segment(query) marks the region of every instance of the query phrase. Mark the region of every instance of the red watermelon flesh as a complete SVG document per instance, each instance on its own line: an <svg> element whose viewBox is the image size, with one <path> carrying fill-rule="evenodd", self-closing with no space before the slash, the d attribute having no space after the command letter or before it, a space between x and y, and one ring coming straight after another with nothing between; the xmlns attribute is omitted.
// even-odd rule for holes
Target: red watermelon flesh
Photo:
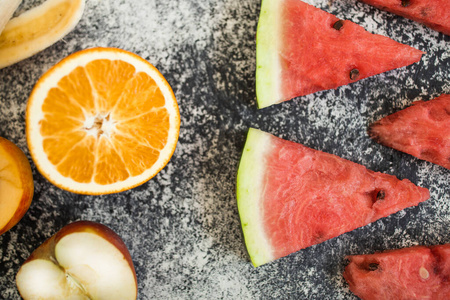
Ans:
<svg viewBox="0 0 450 300"><path fill-rule="evenodd" d="M444 167L450 170L450 95L444 94L436 98L428 101L417 101L411 106L388 116L372 124L369 128L369 135L382 144L412 155L420 159L426 160Z"/></svg>
<svg viewBox="0 0 450 300"><path fill-rule="evenodd" d="M298 0L284 0L285 4L282 18L284 22L283 30L284 46L281 50L281 65L287 67L283 70L282 87L288 98L309 94L321 90L333 89L339 86L396 68L411 64L420 60L422 52L411 47L403 45L383 36L369 33L362 27L350 21L342 21L342 26L338 31L332 26L340 20L333 15ZM359 76L352 80L350 73L353 70L358 70Z"/></svg>
<svg viewBox="0 0 450 300"><path fill-rule="evenodd" d="M263 0L260 20L258 25L257 38L257 64L256 79L257 101L260 108L301 96L324 90L333 89L373 75L412 64L420 60L423 52L411 47L392 40L387 37L367 32L364 28L350 21L342 21L335 16L299 0ZM271 34L270 39L264 35ZM274 11L272 17L269 11Z"/></svg>
<svg viewBox="0 0 450 300"><path fill-rule="evenodd" d="M431 247L419 246L366 255L358 255L346 257L350 262L346 267L343 275L349 285L351 291L363 300L379 299L386 300L392 299L399 300L422 299L428 299L439 300L450 299L450 244L431 246Z"/></svg>
<svg viewBox="0 0 450 300"><path fill-rule="evenodd" d="M361 1L378 8L421 23L437 31L439 31L447 35L450 35L450 0L370 0L359 0Z"/></svg>
<svg viewBox="0 0 450 300"><path fill-rule="evenodd" d="M418 187L406 179L400 180L391 175L371 171L360 165L334 155L315 150L294 142L287 141L255 129L250 129L239 169L237 190L238 206L247 247L252 261L256 266L287 255L301 249L314 245L375 221L410 206L414 206L430 197L427 188Z"/></svg>

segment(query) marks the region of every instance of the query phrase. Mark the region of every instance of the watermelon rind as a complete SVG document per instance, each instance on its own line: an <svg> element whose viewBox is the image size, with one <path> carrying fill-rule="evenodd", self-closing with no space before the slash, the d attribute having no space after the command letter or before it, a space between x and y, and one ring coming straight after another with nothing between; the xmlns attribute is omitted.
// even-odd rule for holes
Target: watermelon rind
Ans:
<svg viewBox="0 0 450 300"><path fill-rule="evenodd" d="M256 36L256 96L258 107L260 109L276 103L281 97L281 68L278 54L279 40L280 40L279 27L281 23L279 20L280 16L280 0L262 0L261 7Z"/></svg>
<svg viewBox="0 0 450 300"><path fill-rule="evenodd" d="M257 129L250 128L248 132L247 138L241 158L237 176L237 185L236 189L238 209L246 246L251 260L254 266L257 267L274 259L272 248L264 229L263 216L263 208L261 205L261 199L263 195L263 180L265 164L264 160L271 147L271 136Z"/></svg>

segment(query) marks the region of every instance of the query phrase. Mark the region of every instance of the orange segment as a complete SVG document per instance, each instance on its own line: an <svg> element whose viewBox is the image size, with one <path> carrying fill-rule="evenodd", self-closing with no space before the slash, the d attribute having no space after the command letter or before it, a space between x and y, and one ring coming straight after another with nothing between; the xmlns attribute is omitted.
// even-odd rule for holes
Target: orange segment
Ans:
<svg viewBox="0 0 450 300"><path fill-rule="evenodd" d="M161 151L167 142L170 122L168 113L166 109L160 109L158 110L154 110L150 112L117 124L117 130L123 133L131 136L133 135L139 138L140 143Z"/></svg>
<svg viewBox="0 0 450 300"><path fill-rule="evenodd" d="M165 79L151 64L134 54L114 48L94 48L71 55L48 71L37 83L30 97L27 110L27 137L31 155L41 173L57 186L70 191L87 194L98 194L113 193L134 187L150 179L164 167L171 158L177 142L180 122L178 108L173 92Z"/></svg>
<svg viewBox="0 0 450 300"><path fill-rule="evenodd" d="M42 112L50 114L59 115L65 117L73 118L78 120L82 120L83 116L83 112L80 107L71 103L70 98L67 94L58 88L52 88L49 92L47 98L43 103Z"/></svg>
<svg viewBox="0 0 450 300"><path fill-rule="evenodd" d="M139 72L129 81L113 112L112 117L118 120L124 120L136 117L136 111L145 113L159 107L163 107L165 103L164 97L153 79L145 73Z"/></svg>
<svg viewBox="0 0 450 300"><path fill-rule="evenodd" d="M94 181L99 184L110 184L118 181L122 181L126 179L130 176L128 172L124 162L121 156L117 152L114 148L114 145L105 137L101 136L99 140L99 144L97 148L97 161L95 165L96 171L95 169ZM122 145L122 147L126 147L128 145ZM129 153L125 153L125 156L130 154Z"/></svg>
<svg viewBox="0 0 450 300"><path fill-rule="evenodd" d="M92 136L88 136L83 139L72 147L64 150L68 151L61 162L57 164L57 170L64 176L71 178L77 182L86 183L91 182L94 174L94 167L96 159L97 143L96 138Z"/></svg>
<svg viewBox="0 0 450 300"><path fill-rule="evenodd" d="M160 155L160 151L146 145L133 143L134 140L132 136L122 135L115 135L115 141L122 144L123 146L119 151L119 155L123 158L129 172L134 176L138 175L144 171L156 162Z"/></svg>
<svg viewBox="0 0 450 300"><path fill-rule="evenodd" d="M44 152L48 154L47 158L53 165L57 165L68 155L68 151L70 151L79 143L85 138L86 134L78 131L79 132L71 132L66 135L60 134L62 135L50 135L43 140L43 146Z"/></svg>
<svg viewBox="0 0 450 300"><path fill-rule="evenodd" d="M85 69L91 81L95 91L97 112L110 112L117 102L117 101L124 90L126 83L134 76L135 68L128 63L122 61L102 59L93 61L87 64Z"/></svg>
<svg viewBox="0 0 450 300"><path fill-rule="evenodd" d="M95 114L96 108L93 92L90 81L86 72L85 68L78 67L68 75L64 77L59 81L58 86L72 101L78 103L81 109L87 113Z"/></svg>

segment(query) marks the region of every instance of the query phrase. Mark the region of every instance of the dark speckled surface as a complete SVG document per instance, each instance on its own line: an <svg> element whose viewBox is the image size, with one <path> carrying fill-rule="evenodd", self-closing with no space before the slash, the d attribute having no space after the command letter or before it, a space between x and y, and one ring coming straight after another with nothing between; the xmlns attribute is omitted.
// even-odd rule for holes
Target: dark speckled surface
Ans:
<svg viewBox="0 0 450 300"><path fill-rule="evenodd" d="M24 132L24 121L27 99L34 84L42 74L58 61L75 51L95 46L112 46L135 52L155 65L166 77L172 86L180 106L181 124L179 143L171 161L154 179L132 190L108 196L80 196L61 190L43 178L32 163L35 186L35 195L29 211L18 225L0 237L0 299L20 299L13 281L20 265L36 247L66 224L76 220L91 220L103 223L117 232L128 246L136 268L140 299L354 299L342 276L344 255L416 245L449 243L450 214L449 187L450 171L377 144L368 138L366 128L371 122L407 106L419 98L429 99L442 93L450 93L450 37L434 31L412 21L383 12L352 0L312 0L308 1L344 19L350 19L374 33L382 34L427 52L419 63L370 78L333 90L316 93L261 110L255 108L255 35L260 6L259 0L191 0L159 1L88 0L82 20L74 30L61 41L32 57L0 71L0 135L14 142L29 155ZM395 175L430 189L431 198L424 203L318 245L308 248L256 269L250 263L242 237L235 196L236 173L247 130L251 126L305 145L334 154L364 165L370 169ZM43 1L24 1L21 11Z"/></svg>

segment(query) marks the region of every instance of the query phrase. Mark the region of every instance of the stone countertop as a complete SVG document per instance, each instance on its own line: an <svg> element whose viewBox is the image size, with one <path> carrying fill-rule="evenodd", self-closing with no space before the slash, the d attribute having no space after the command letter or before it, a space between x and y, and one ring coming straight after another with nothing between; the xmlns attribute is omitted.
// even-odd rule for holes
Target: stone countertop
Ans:
<svg viewBox="0 0 450 300"><path fill-rule="evenodd" d="M430 245L450 242L449 170L375 143L367 137L366 129L371 122L409 105L419 98L429 99L443 93L450 93L450 38L414 22L351 0L309 0L313 4L344 19L349 19L369 30L427 52L419 63L362 80L335 90L323 91L258 111L255 100L255 37L260 5L260 0L188 0L160 1L88 0L82 19L76 28L61 41L28 59L0 71L0 135L14 142L29 156L25 135L25 114L27 99L34 84L43 73L60 60L75 51L96 46L118 47L138 54L156 66L170 83L178 100L181 116L180 136L176 151L167 166L155 177L139 187L117 194L101 196L83 196L64 191L54 186L41 176L32 163L35 186L35 194L30 209L18 225L0 237L0 299L19 299L14 280L20 265L36 247L66 224L78 220L91 220L105 224L117 232L129 248L137 271L139 299L355 299L342 276L345 255L364 253L421 244ZM242 236L235 194L236 174L248 127L259 128L280 137L357 162L372 170L389 173L430 189L431 197L428 201L318 245L310 247L258 268L251 266ZM20 8L21 12L43 1L26 1Z"/></svg>

